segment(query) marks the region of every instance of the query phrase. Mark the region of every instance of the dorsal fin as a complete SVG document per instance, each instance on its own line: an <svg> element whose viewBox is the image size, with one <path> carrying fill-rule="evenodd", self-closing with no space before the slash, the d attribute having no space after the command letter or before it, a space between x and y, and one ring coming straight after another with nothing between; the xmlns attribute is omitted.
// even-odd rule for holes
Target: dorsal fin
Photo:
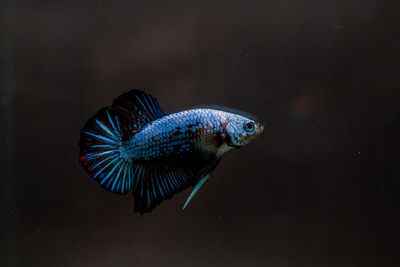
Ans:
<svg viewBox="0 0 400 267"><path fill-rule="evenodd" d="M111 109L118 117L121 121L122 129L122 140L125 140L141 130L145 125L155 120L163 117L167 114L162 110L157 101L153 96L142 91L136 89L132 89L132 90L119 96L117 99L114 99Z"/></svg>

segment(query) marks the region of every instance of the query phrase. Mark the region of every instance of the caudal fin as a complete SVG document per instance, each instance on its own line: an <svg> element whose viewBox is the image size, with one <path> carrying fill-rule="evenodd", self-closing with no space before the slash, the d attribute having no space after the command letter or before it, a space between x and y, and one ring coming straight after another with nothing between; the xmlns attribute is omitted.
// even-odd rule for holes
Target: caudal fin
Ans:
<svg viewBox="0 0 400 267"><path fill-rule="evenodd" d="M82 165L92 178L96 181L104 188L114 193L125 194L129 192L135 180L134 177L138 175L138 167L134 161L124 150L124 141L131 137L141 130L146 124L165 115L155 99L150 95L146 94L142 91L133 89L114 100L112 106L103 108L90 118L84 127L81 131L81 138L79 143L81 149L79 159Z"/></svg>
<svg viewBox="0 0 400 267"><path fill-rule="evenodd" d="M80 144L81 150L79 159L82 165L90 175L94 179L103 187L109 191L121 194L125 194L130 190L132 181L132 165L121 150L122 141L121 140L121 128L120 121L116 115L108 108L103 108L90 119L82 130Z"/></svg>

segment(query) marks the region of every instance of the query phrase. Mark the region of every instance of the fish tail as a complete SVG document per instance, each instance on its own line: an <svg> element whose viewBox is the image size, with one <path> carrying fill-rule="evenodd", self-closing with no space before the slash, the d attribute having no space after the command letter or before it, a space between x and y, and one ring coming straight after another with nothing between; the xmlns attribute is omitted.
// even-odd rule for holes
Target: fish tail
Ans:
<svg viewBox="0 0 400 267"><path fill-rule="evenodd" d="M79 157L80 162L85 169L90 175L94 179L103 187L109 191L121 194L126 194L130 188L130 183L128 170L132 167L132 163L122 149L122 135L120 119L107 107L97 112L86 124L81 133L80 145L81 151Z"/></svg>
<svg viewBox="0 0 400 267"><path fill-rule="evenodd" d="M148 123L156 119L165 115L155 99L141 91L133 89L117 98L110 107L104 107L88 120L81 132L79 160L84 169L88 172L90 176L104 188L114 193L125 194L130 191L135 180L135 176L138 172L139 167L125 150L124 145L125 141L129 139L137 133Z"/></svg>

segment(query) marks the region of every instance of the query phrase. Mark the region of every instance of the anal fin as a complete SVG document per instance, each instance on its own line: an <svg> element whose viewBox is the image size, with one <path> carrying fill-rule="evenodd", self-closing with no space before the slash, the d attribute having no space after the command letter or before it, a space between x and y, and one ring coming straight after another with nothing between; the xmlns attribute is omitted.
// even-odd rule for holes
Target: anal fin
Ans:
<svg viewBox="0 0 400 267"><path fill-rule="evenodd" d="M134 187L133 192L135 200L135 212L140 212L141 214L148 213L162 201L170 198L175 194L182 191L190 186L194 186L194 189L185 204L184 209L217 165L219 161L212 156L206 159L199 155L189 155L180 162L173 158L161 161L143 162L135 172L133 180Z"/></svg>

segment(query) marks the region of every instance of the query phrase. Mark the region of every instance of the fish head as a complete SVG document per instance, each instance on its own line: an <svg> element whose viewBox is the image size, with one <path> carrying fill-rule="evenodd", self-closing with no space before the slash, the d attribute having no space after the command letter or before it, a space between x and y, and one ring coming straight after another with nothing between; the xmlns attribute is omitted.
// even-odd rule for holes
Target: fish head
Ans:
<svg viewBox="0 0 400 267"><path fill-rule="evenodd" d="M237 147L241 147L250 143L263 131L264 127L258 122L240 115L235 114L231 114L228 118L228 122L226 127L227 137L228 135L227 144L230 146Z"/></svg>

